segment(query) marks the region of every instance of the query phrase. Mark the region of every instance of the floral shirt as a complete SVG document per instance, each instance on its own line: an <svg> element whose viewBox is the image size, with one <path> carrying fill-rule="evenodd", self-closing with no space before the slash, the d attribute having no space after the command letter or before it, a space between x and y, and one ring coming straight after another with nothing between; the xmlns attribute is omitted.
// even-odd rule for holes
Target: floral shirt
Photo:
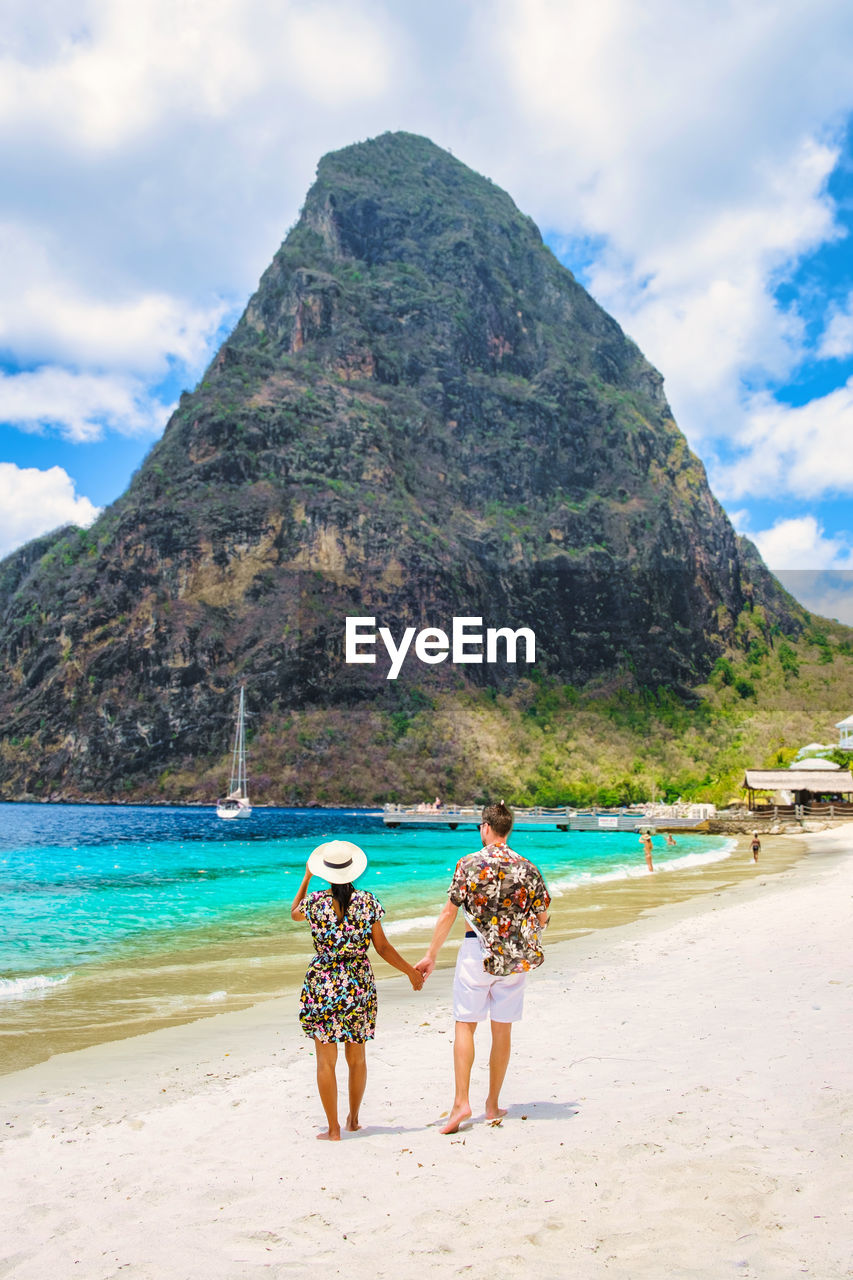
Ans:
<svg viewBox="0 0 853 1280"><path fill-rule="evenodd" d="M467 919L480 937L484 948L484 967L487 972L500 976L535 968L544 961L537 916L548 909L550 900L543 878L534 864L511 850L504 844L493 844L463 858L457 864L448 895L451 902L464 910Z"/></svg>

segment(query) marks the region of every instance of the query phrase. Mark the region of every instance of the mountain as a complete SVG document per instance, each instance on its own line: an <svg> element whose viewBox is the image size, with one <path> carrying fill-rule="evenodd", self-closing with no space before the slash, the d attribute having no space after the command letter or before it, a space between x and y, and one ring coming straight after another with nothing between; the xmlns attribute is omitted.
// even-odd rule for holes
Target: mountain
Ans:
<svg viewBox="0 0 853 1280"><path fill-rule="evenodd" d="M510 725L547 688L661 690L689 708L718 661L755 639L803 635L809 619L765 569L755 548L737 537L671 415L659 373L544 245L538 230L503 191L424 138L395 132L323 157L299 219L276 254L237 325L122 495L89 530L66 529L23 547L0 566L0 796L213 798L231 728L235 688L245 681L256 791L273 800L382 799L417 788L475 788L516 772L523 745L505 751L491 773L479 739L490 706ZM411 652L394 681L381 643L374 664L345 662L345 618L371 617L398 639L407 627L450 629L454 617L480 617L485 628L526 628L536 635L536 663L510 662L502 641L492 663L423 663Z"/></svg>

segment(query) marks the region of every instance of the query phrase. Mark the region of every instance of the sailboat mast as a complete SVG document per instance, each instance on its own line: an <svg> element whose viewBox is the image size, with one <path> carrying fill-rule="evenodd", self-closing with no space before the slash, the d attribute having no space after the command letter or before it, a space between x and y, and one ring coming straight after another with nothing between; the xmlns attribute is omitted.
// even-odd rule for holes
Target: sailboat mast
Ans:
<svg viewBox="0 0 853 1280"><path fill-rule="evenodd" d="M230 795L244 794L245 755L244 738L244 689L241 685L239 701L237 724L235 731L229 788Z"/></svg>
<svg viewBox="0 0 853 1280"><path fill-rule="evenodd" d="M243 798L247 797L246 761L245 752L244 700L244 687L241 685L239 708L239 779L240 793Z"/></svg>
<svg viewBox="0 0 853 1280"><path fill-rule="evenodd" d="M246 762L245 727L245 688L241 685L238 706L238 713L234 736L229 794L217 804L217 817L227 819L250 816L252 811L248 796Z"/></svg>

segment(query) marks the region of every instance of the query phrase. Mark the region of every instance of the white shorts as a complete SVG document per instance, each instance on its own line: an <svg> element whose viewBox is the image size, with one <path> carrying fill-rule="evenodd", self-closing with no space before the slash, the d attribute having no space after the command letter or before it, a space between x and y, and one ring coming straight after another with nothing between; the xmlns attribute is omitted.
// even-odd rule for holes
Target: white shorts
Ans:
<svg viewBox="0 0 853 1280"><path fill-rule="evenodd" d="M466 938L462 940L457 957L453 987L453 1013L455 1021L480 1022L488 1018L498 1022L515 1022L522 1018L526 972L497 976L488 973L483 966L483 954L479 938Z"/></svg>

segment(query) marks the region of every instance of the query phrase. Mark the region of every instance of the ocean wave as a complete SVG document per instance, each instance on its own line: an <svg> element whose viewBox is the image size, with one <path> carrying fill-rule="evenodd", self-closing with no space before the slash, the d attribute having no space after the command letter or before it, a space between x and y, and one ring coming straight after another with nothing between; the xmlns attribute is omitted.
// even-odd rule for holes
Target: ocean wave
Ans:
<svg viewBox="0 0 853 1280"><path fill-rule="evenodd" d="M0 977L0 1000L19 999L30 998L34 996L42 996L54 988L66 984L70 979L72 975L68 973L60 977L49 977L45 975L37 975L21 978L8 978Z"/></svg>
<svg viewBox="0 0 853 1280"><path fill-rule="evenodd" d="M397 935L417 930L431 929L435 924L438 912L433 914L395 921L383 925L383 930L386 935Z"/></svg>
<svg viewBox="0 0 853 1280"><path fill-rule="evenodd" d="M737 841L730 839L720 848L704 852L689 853L667 860L656 854L655 861L660 863L661 868L670 869L679 869L703 865L724 860L729 857L736 847Z"/></svg>
<svg viewBox="0 0 853 1280"><path fill-rule="evenodd" d="M645 877L649 874L640 852L640 859L635 863L623 863L603 871L580 871L566 876L558 877L549 883L549 889L553 896L561 896L564 892L586 885ZM736 846L736 840L730 839L722 846L709 851L687 853L671 858L664 857L664 850L657 849L653 850L654 865L657 872L688 869L721 861L729 857Z"/></svg>

